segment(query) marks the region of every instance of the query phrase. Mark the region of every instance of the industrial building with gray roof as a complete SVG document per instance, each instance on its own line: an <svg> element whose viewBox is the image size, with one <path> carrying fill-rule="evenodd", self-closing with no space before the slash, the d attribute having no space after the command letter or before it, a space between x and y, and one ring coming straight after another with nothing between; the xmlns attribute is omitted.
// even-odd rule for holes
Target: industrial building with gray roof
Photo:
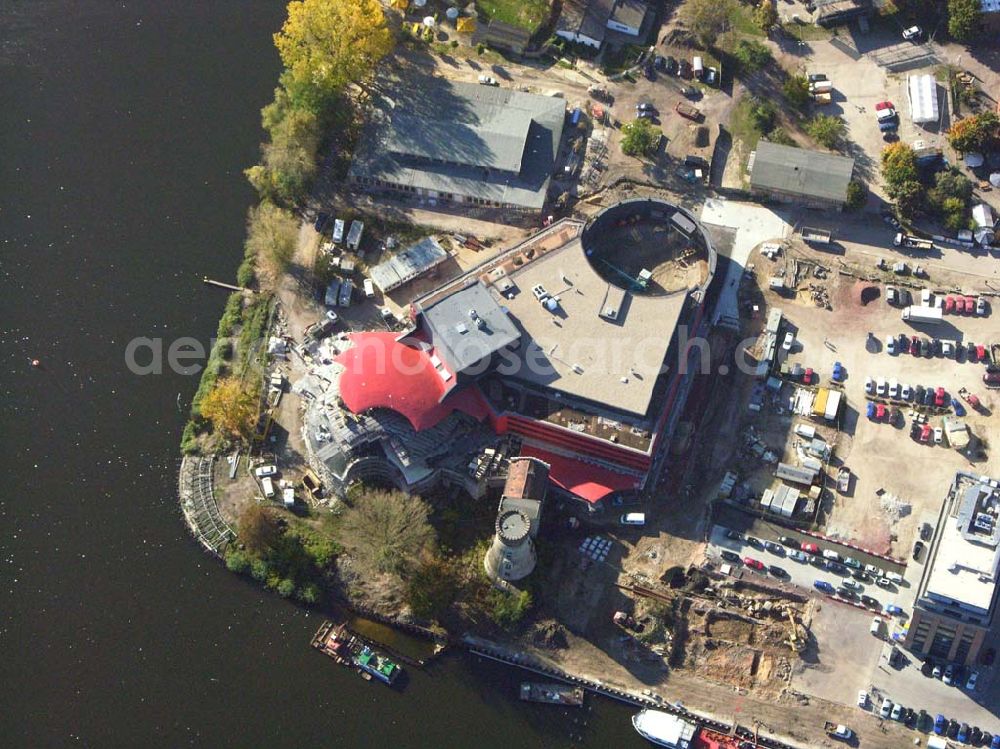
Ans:
<svg viewBox="0 0 1000 749"><path fill-rule="evenodd" d="M824 208L842 208L847 199L847 188L853 175L855 159L846 157L760 141L752 158L751 187L752 192L784 202L795 202L810 206Z"/></svg>
<svg viewBox="0 0 1000 749"><path fill-rule="evenodd" d="M430 78L385 84L375 106L369 125L348 175L355 185L371 190L385 189L408 194L433 207L441 203L483 205L534 213L543 209L565 119L565 102L562 98L542 96L509 89Z"/></svg>

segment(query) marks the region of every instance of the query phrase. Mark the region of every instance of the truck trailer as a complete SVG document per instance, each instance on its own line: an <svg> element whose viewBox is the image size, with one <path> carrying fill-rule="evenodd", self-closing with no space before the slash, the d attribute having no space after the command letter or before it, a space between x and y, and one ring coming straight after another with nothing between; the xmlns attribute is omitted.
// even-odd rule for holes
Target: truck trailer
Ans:
<svg viewBox="0 0 1000 749"><path fill-rule="evenodd" d="M943 310L939 307L919 305L912 305L902 310L902 320L912 323L940 324L943 319Z"/></svg>
<svg viewBox="0 0 1000 749"><path fill-rule="evenodd" d="M902 246L910 249L925 250L929 251L935 248L932 240L919 238L902 232L897 232L893 240L893 245L898 247Z"/></svg>

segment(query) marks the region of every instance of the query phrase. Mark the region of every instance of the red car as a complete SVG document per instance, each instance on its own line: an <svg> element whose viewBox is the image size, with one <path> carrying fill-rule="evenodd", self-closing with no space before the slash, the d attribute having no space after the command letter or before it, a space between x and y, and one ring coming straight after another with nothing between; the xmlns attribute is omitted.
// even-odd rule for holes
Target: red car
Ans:
<svg viewBox="0 0 1000 749"><path fill-rule="evenodd" d="M806 368L803 377L803 382L806 384L810 384L813 380L814 372L812 368Z"/></svg>
<svg viewBox="0 0 1000 749"><path fill-rule="evenodd" d="M883 404L876 404L876 421L883 421L885 418L887 410Z"/></svg>
<svg viewBox="0 0 1000 749"><path fill-rule="evenodd" d="M975 299L971 297L965 297L964 300L965 314L973 315L975 312Z"/></svg>
<svg viewBox="0 0 1000 749"><path fill-rule="evenodd" d="M934 400L936 406L941 407L944 405L945 399L945 391L943 387L938 387L935 392Z"/></svg>
<svg viewBox="0 0 1000 749"><path fill-rule="evenodd" d="M952 296L948 295L945 299L944 304L944 313L954 313L956 306L956 299Z"/></svg>
<svg viewBox="0 0 1000 749"><path fill-rule="evenodd" d="M920 436L919 438L920 442L925 443L929 442L931 435L932 431L932 427L928 424L924 424L921 430Z"/></svg>
<svg viewBox="0 0 1000 749"><path fill-rule="evenodd" d="M875 110L879 111L887 109L894 109L894 104L888 101L883 101L875 104Z"/></svg>
<svg viewBox="0 0 1000 749"><path fill-rule="evenodd" d="M745 565L754 569L761 570L765 570L765 565L760 561L754 559L750 557L745 557L743 561Z"/></svg>
<svg viewBox="0 0 1000 749"><path fill-rule="evenodd" d="M910 346L909 351L911 355L916 356L920 356L921 351L920 346L919 339L917 336L913 336L913 337L910 341Z"/></svg>
<svg viewBox="0 0 1000 749"><path fill-rule="evenodd" d="M812 554L819 554L819 548L817 544L813 543L806 542L802 542L800 547L802 551Z"/></svg>
<svg viewBox="0 0 1000 749"><path fill-rule="evenodd" d="M986 351L984 345L976 345L976 352L977 360L981 362L986 361Z"/></svg>
<svg viewBox="0 0 1000 749"><path fill-rule="evenodd" d="M955 308L954 310L956 314L965 314L965 301L963 297L955 297Z"/></svg>

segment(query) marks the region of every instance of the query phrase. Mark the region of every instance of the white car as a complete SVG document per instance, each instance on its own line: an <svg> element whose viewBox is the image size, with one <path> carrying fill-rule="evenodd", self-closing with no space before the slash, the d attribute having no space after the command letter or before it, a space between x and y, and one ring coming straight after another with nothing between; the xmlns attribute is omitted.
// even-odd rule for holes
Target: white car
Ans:
<svg viewBox="0 0 1000 749"><path fill-rule="evenodd" d="M880 396L886 396L888 392L888 383L884 379L878 378L876 381L876 393Z"/></svg>
<svg viewBox="0 0 1000 749"><path fill-rule="evenodd" d="M912 390L910 384L904 384L901 386L900 399L908 401L912 399Z"/></svg>
<svg viewBox="0 0 1000 749"><path fill-rule="evenodd" d="M874 565L870 564L866 564L864 567L864 571L876 577L880 577L884 576L883 570Z"/></svg>
<svg viewBox="0 0 1000 749"><path fill-rule="evenodd" d="M274 465L265 465L257 468L255 471L256 476L260 478L269 477L275 475L277 472L277 467Z"/></svg>
<svg viewBox="0 0 1000 749"><path fill-rule="evenodd" d="M923 36L923 31L921 27L917 26L913 26L906 29L902 32L902 39L909 41L919 41Z"/></svg>
<svg viewBox="0 0 1000 749"><path fill-rule="evenodd" d="M967 681L965 685L965 689L969 691L975 691L978 677L978 672L972 671L969 676Z"/></svg>
<svg viewBox="0 0 1000 749"><path fill-rule="evenodd" d="M888 718L892 710L893 706L892 701L888 698L884 698L880 708L880 715L883 719Z"/></svg>
<svg viewBox="0 0 1000 749"><path fill-rule="evenodd" d="M858 707L865 709L868 703L868 695L867 691L863 690L859 690L857 700Z"/></svg>
<svg viewBox="0 0 1000 749"><path fill-rule="evenodd" d="M886 350L889 355L896 355L896 346L897 344L895 336L887 336L885 340L885 344Z"/></svg>
<svg viewBox="0 0 1000 749"><path fill-rule="evenodd" d="M982 316L986 315L987 311L987 303L985 297L978 297L976 302L975 313L978 316Z"/></svg>
<svg viewBox="0 0 1000 749"><path fill-rule="evenodd" d="M499 86L499 82L493 77L485 74L480 74L478 78L478 82L482 85L493 86Z"/></svg>
<svg viewBox="0 0 1000 749"><path fill-rule="evenodd" d="M858 582L850 578L845 578L841 580L841 585L845 588L856 591L860 591L863 590L863 586Z"/></svg>
<svg viewBox="0 0 1000 749"><path fill-rule="evenodd" d="M894 380L890 380L888 387L888 394L890 398L897 399L900 397L900 387L898 382Z"/></svg>
<svg viewBox="0 0 1000 749"><path fill-rule="evenodd" d="M865 381L865 390L866 394L871 395L875 394L875 381L871 377L867 377Z"/></svg>
<svg viewBox="0 0 1000 749"><path fill-rule="evenodd" d="M940 427L935 427L933 431L933 436L935 444L941 445L943 441L943 429Z"/></svg>
<svg viewBox="0 0 1000 749"><path fill-rule="evenodd" d="M783 340L782 347L784 351L790 351L794 345L795 341L795 337L793 333L787 332Z"/></svg>

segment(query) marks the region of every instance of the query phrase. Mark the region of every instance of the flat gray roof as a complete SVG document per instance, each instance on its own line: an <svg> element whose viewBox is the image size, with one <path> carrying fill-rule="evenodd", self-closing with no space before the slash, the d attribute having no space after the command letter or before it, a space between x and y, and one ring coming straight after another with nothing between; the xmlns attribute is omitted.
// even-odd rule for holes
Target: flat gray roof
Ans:
<svg viewBox="0 0 1000 749"><path fill-rule="evenodd" d="M505 88L450 81L438 78L422 76L384 84L349 173L352 178L371 178L401 185L537 209L542 208L562 134L566 104L562 98L536 95Z"/></svg>
<svg viewBox="0 0 1000 749"><path fill-rule="evenodd" d="M369 275L375 285L384 293L396 288L421 275L447 259L448 254L434 237L427 237L396 253L389 260L369 268Z"/></svg>
<svg viewBox="0 0 1000 749"><path fill-rule="evenodd" d="M647 5L639 0L618 0L613 12L610 17L613 20L624 25L635 28L640 28L644 19L647 9Z"/></svg>
<svg viewBox="0 0 1000 749"><path fill-rule="evenodd" d="M638 295L627 292L614 321L601 316L611 285L595 271L585 256L578 236L566 244L508 272L507 277L516 287L504 296L494 287L490 287L500 304L505 305L522 334L520 347L513 352L517 359L502 374L640 417L646 415L663 362L690 290L685 289L666 296ZM552 312L539 302L532 289L540 284L548 294L559 298L558 306Z"/></svg>
<svg viewBox="0 0 1000 749"><path fill-rule="evenodd" d="M607 30L607 23L611 15L615 0L563 0L562 10L556 26L557 30L584 35L602 43Z"/></svg>
<svg viewBox="0 0 1000 749"><path fill-rule="evenodd" d="M853 174L855 159L761 141L757 145L751 177L751 189L775 190L818 199L842 202L846 200L847 187Z"/></svg>
<svg viewBox="0 0 1000 749"><path fill-rule="evenodd" d="M460 372L499 350L515 343L520 338L521 333L507 314L481 282L477 282L447 296L430 306L421 310L426 330L429 334L436 353L456 373Z"/></svg>

